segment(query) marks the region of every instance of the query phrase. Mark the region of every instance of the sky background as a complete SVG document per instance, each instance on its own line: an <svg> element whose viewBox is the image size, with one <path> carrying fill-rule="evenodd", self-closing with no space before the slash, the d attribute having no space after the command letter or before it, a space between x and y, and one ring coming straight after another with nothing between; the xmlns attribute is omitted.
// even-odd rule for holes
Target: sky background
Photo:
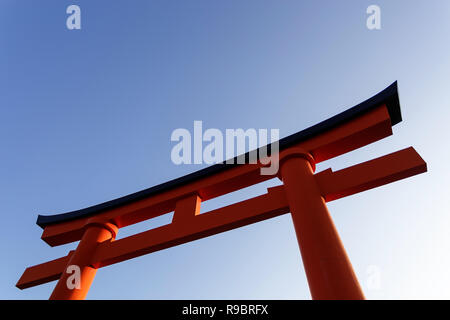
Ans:
<svg viewBox="0 0 450 320"><path fill-rule="evenodd" d="M330 167L336 170L411 146L415 148L428 164L427 173L329 203L330 211L367 298L372 299L450 299L449 134L450 106L450 1L249 1L165 1L66 1L0 0L0 210L2 229L0 233L0 299L48 299L55 282L21 291L14 286L26 267L64 256L77 243L51 248L40 239L42 231L35 223L38 214L54 214L79 209L134 192L201 169L202 165L174 165L170 159L172 131L177 128L193 129L193 120L202 120L204 128L278 128L284 137L330 117L370 97L398 79L403 121L394 127L394 135L373 144L318 165L317 172ZM291 218L288 214L276 218L100 269L88 295L87 299L311 299ZM274 180L204 203L203 211L263 193L267 187L281 183ZM382 30L369 31L366 26L366 9L371 3L381 6ZM66 29L66 9L71 3L81 6L82 30ZM170 216L162 217L120 230L118 238L169 222ZM379 271L380 288L367 285L374 270Z"/></svg>

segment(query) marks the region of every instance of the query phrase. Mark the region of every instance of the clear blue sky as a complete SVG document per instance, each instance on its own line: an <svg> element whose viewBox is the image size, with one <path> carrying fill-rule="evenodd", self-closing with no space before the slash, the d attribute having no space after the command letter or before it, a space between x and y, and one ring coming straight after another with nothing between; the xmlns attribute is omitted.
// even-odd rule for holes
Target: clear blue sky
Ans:
<svg viewBox="0 0 450 320"><path fill-rule="evenodd" d="M194 120L202 120L205 128L279 128L282 137L308 127L366 99L398 79L403 121L395 127L393 136L320 165L317 170L338 169L413 145L428 164L428 173L330 203L329 208L366 295L370 299L413 298L450 298L449 172L450 68L450 1L209 1L50 1L1 0L0 8L0 211L2 226L0 234L0 299L47 299L56 282L21 291L14 286L26 267L65 255L75 244L52 248L39 239L42 231L35 223L38 214L53 214L82 208L137 191L200 169L202 165L176 166L170 160L170 135L175 128L192 128ZM202 299L206 298L265 299L310 299L309 292L290 215L284 216L100 269L89 294L88 299ZM270 182L215 201L202 210L261 193L266 187L280 182ZM366 9L371 3L381 6L382 30L370 32L366 27ZM66 8L71 4L80 5L82 12L82 30L66 29ZM167 221L167 216L121 232L119 238ZM366 286L372 265L380 271L380 288L375 290Z"/></svg>

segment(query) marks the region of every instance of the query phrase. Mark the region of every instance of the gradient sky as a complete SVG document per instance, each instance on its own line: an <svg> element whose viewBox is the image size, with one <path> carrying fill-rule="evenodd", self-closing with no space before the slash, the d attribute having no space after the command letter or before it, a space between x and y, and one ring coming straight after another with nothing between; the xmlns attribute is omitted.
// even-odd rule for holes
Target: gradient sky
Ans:
<svg viewBox="0 0 450 320"><path fill-rule="evenodd" d="M39 239L42 231L35 223L38 214L53 214L79 209L134 192L201 169L202 165L174 165L170 159L172 131L177 128L192 129L194 120L202 120L204 128L279 128L282 138L336 114L368 98L398 79L403 121L394 127L394 135L358 150L320 164L316 170L344 168L412 145L427 162L430 172L329 203L329 209L368 299L450 299L449 134L450 106L450 1L249 1L165 1L132 1L0 0L0 208L2 228L0 235L0 299L47 299L56 282L21 291L14 286L26 267L66 255L77 243L52 248ZM87 296L91 299L310 299L309 292L290 215L280 217L100 269ZM274 180L206 203L202 211L262 193L266 187L281 183ZM381 7L382 30L371 31L366 28L366 7L375 3ZM66 8L71 4L80 5L82 12L82 30L66 29ZM171 217L163 217L120 230L118 238L169 222ZM367 286L373 270L379 270L380 288Z"/></svg>

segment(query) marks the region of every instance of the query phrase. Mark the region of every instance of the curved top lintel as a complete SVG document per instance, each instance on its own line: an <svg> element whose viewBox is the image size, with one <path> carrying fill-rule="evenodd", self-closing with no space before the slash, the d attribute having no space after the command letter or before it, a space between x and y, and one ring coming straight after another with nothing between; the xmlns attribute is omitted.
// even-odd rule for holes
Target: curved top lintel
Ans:
<svg viewBox="0 0 450 320"><path fill-rule="evenodd" d="M149 197L192 182L205 177L228 169L239 164L227 164L221 163L203 169L170 181L155 186L132 194L82 209L65 213L53 215L38 215L37 224L42 228L51 225L94 215L136 201ZM308 128L279 140L279 145L280 151L288 147L322 133L363 114L378 107L383 104L387 106L392 126L402 121L398 92L397 80L388 87L374 96L365 101L330 118ZM232 162L237 163L237 161Z"/></svg>

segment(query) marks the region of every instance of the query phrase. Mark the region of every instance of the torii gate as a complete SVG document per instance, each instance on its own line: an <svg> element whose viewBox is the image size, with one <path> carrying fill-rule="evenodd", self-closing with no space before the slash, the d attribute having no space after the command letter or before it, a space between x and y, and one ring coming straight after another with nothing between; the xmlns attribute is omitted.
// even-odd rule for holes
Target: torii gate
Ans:
<svg viewBox="0 0 450 320"><path fill-rule="evenodd" d="M61 258L27 268L16 285L22 289L58 280L50 299L84 299L99 268L274 217L290 212L297 237L310 290L313 299L364 299L363 293L325 203L427 171L426 164L412 147L334 172L330 169L314 174L315 164L356 149L391 135L393 126L401 121L401 115L396 82L384 90L366 101L314 126L279 140L280 169L278 175L283 184L269 189L265 194L201 214L199 209L202 202L276 177L260 174L261 162L254 164L218 164L142 191L81 210L50 216L38 215L37 224L44 229L42 239L52 247L80 240L77 248ZM174 211L172 223L114 241L119 228L140 222ZM70 289L67 282L73 271L68 267L77 265L81 272L81 289Z"/></svg>

